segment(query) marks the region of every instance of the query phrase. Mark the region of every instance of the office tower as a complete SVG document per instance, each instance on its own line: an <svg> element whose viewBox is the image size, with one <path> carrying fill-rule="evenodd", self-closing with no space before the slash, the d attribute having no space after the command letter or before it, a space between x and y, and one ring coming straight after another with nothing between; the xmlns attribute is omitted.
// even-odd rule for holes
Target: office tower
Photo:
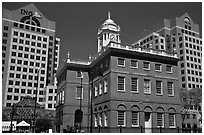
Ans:
<svg viewBox="0 0 204 135"><path fill-rule="evenodd" d="M158 23L147 29L139 35L138 34L136 42L132 45L137 46L141 46L145 48L152 48L157 49L164 50L168 52L177 52L177 54L180 59L178 67L179 67L179 77L180 87L185 89L198 88L202 88L202 41L201 36L199 30L199 25L194 22L192 18L186 13L185 14L181 16L174 19L164 19Z"/></svg>
<svg viewBox="0 0 204 135"><path fill-rule="evenodd" d="M54 78L59 61L59 56L60 40L54 35L56 34L55 27L55 22L48 20L32 3L21 8L15 10L11 10L3 9L2 30L2 41L3 39L2 48L2 100L3 106L10 106L14 103L18 102L24 96L28 96L35 97L37 91L37 102L41 104L45 104L46 98L45 94L46 92L46 86L49 84L56 85Z"/></svg>

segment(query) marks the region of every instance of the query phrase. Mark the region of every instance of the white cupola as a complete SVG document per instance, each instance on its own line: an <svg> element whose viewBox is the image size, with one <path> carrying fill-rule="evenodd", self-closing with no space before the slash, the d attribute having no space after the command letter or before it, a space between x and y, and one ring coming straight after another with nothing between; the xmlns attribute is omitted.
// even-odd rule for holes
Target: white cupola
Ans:
<svg viewBox="0 0 204 135"><path fill-rule="evenodd" d="M98 28L98 52L100 52L102 48L102 47L106 47L109 43L111 41L119 43L121 43L120 36L120 26L115 23L111 18L111 15L109 11L108 13L108 18L101 26L99 30Z"/></svg>

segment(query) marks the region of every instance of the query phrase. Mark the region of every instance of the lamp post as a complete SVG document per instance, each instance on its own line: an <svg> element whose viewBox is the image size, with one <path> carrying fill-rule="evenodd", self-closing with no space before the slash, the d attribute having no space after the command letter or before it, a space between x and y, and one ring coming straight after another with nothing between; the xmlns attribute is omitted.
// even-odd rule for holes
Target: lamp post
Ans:
<svg viewBox="0 0 204 135"><path fill-rule="evenodd" d="M81 70L80 72L81 78L80 76L81 81L81 85L80 89L81 87L80 98L80 110L81 118L79 127L80 133L81 131L81 126L83 117L82 108L82 94L83 96L82 91L83 87L82 87L83 73Z"/></svg>
<svg viewBox="0 0 204 135"><path fill-rule="evenodd" d="M10 131L12 134L13 130L13 121L14 109L14 104L13 102L11 113L11 118Z"/></svg>
<svg viewBox="0 0 204 135"><path fill-rule="evenodd" d="M40 67L37 71L37 82L36 87L35 100L34 110L33 121L33 133L35 133L35 129L36 125L34 124L36 124L35 120L36 116L36 112L37 100L38 87L39 73L39 72L41 68Z"/></svg>

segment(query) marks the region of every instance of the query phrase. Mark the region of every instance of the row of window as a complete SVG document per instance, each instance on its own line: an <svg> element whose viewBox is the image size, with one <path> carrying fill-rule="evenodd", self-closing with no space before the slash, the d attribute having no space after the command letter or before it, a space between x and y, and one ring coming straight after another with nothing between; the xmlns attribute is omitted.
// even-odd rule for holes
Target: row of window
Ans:
<svg viewBox="0 0 204 135"><path fill-rule="evenodd" d="M27 75L23 74L17 74L19 73L13 74L15 73L9 73L9 77L12 78L19 78L20 79L22 75L22 79L34 80L32 79L37 80L37 76L34 77L33 75L28 75L28 77L27 79ZM40 77L40 81L44 81L45 78L44 77ZM28 85L24 85L22 86L26 86Z"/></svg>
<svg viewBox="0 0 204 135"><path fill-rule="evenodd" d="M95 92L95 96L96 98L99 94L99 96L103 94L104 92L104 94L108 92L108 82L106 78L103 82L101 80L99 83L95 84L94 90Z"/></svg>
<svg viewBox="0 0 204 135"><path fill-rule="evenodd" d="M120 67L125 67L125 59L123 58L118 58L117 65ZM138 60L131 60L130 63L130 67L133 68L138 68ZM143 61L143 69L148 70L150 70L150 62L146 61ZM162 66L161 68L162 64L156 63L155 63L155 71L162 71ZM166 65L166 72L168 73L172 73L173 72L172 67L171 65Z"/></svg>
<svg viewBox="0 0 204 135"><path fill-rule="evenodd" d="M193 84L189 83L188 84L188 88L202 88L202 85L195 84L195 81ZM182 88L186 88L187 87L185 83L185 81L182 85Z"/></svg>
<svg viewBox="0 0 204 135"><path fill-rule="evenodd" d="M188 83L188 88L202 88L202 85L198 85L197 83L197 85L193 83L194 84Z"/></svg>
<svg viewBox="0 0 204 135"><path fill-rule="evenodd" d="M12 85L19 86L26 86L26 82L21 81L23 82L19 81L16 81L10 80L8 81L8 85L14 86ZM29 82L28 83L28 87L36 87L37 85L37 83ZM44 88L44 84L39 84L40 86L40 88Z"/></svg>
<svg viewBox="0 0 204 135"><path fill-rule="evenodd" d="M185 36L185 41L187 41L195 43L202 45L202 41L200 41L197 39L196 39L189 37Z"/></svg>
<svg viewBox="0 0 204 135"><path fill-rule="evenodd" d="M17 60L12 58L11 61L11 63L18 64L28 65L28 62L30 61L23 60L25 61L21 60ZM34 66L34 62L31 61L30 64L32 66ZM42 74L44 74L46 72L43 70L41 70ZM40 64L43 65L44 68L45 64L44 63ZM37 65L41 65L36 63L36 66L39 67ZM36 58L37 58L37 57L36 56Z"/></svg>
<svg viewBox="0 0 204 135"><path fill-rule="evenodd" d="M202 83L202 78L197 78L189 76L188 77L188 81L198 82ZM185 77L182 77L182 81L185 81L186 80Z"/></svg>
<svg viewBox="0 0 204 135"><path fill-rule="evenodd" d="M94 123L95 127L99 126L102 127L106 127L108 126L108 122L107 111L103 111L105 112L97 113L94 115ZM138 111L131 111L131 123L132 127L139 127L140 123L140 112ZM118 126L122 126L125 127L126 125L126 112L121 110L117 112L117 121L118 119L117 124ZM156 119L157 123L157 127L164 127L164 113L157 113L157 117ZM169 128L175 128L176 126L175 118L175 114L173 113L169 113L168 116L169 124ZM145 118L145 121L149 120L149 118L147 115ZM146 111L145 113L147 113Z"/></svg>
<svg viewBox="0 0 204 135"><path fill-rule="evenodd" d="M186 50L186 54L194 55L195 56L202 57L202 56L201 52L194 51L190 50L190 52L187 48ZM183 53L183 50L180 50L180 55L184 54Z"/></svg>
<svg viewBox="0 0 204 135"><path fill-rule="evenodd" d="M23 47L25 46L21 46L19 45L17 49L17 45L12 45L12 49L17 50L25 51L26 52L30 52L28 51L35 53L39 53L40 55L40 50L42 50L42 54L46 54L46 50L41 48L38 49L26 47L27 46ZM44 44L45 46L46 49L46 44ZM40 46L39 46L37 47L42 47ZM34 41L34 43L35 43L35 42ZM43 46L43 48L44 48L44 47Z"/></svg>
<svg viewBox="0 0 204 135"><path fill-rule="evenodd" d="M201 71L197 71L192 69L190 70L188 67L187 70L187 74L197 75L198 76L202 76L202 72ZM181 75L185 74L185 70L183 68L181 71Z"/></svg>
<svg viewBox="0 0 204 135"><path fill-rule="evenodd" d="M188 48L196 50L197 48L198 51L202 51L202 46L196 45L198 46L194 45L193 45L189 43L190 44L186 43L185 44L186 48ZM183 43L178 44L180 45L180 48L183 47L182 44Z"/></svg>
<svg viewBox="0 0 204 135"><path fill-rule="evenodd" d="M38 45L37 46L37 47L41 47L46 48L47 46L47 44L43 44L38 42L37 44L36 42L27 40L19 39L19 43L22 44L34 46ZM17 38L13 38L12 42L13 40L13 43L18 43L18 39ZM49 45L52 45L52 42L50 42ZM12 48L15 49L15 48L16 47Z"/></svg>
<svg viewBox="0 0 204 135"><path fill-rule="evenodd" d="M38 32L45 33L46 33L46 30L45 29L37 28L33 26L30 26L25 24L14 22L13 26L16 27L24 29Z"/></svg>
<svg viewBox="0 0 204 135"><path fill-rule="evenodd" d="M12 52L11 51L11 56L12 56L20 58L24 58L33 59L37 60L46 61L46 57L44 57L36 55L37 56L33 55L30 55L30 58L29 55L30 54L25 54L18 52L20 53ZM45 51L45 53L46 53L46 52ZM13 61L13 60L12 59L12 61ZM15 63L15 62L14 61L14 63Z"/></svg>
<svg viewBox="0 0 204 135"><path fill-rule="evenodd" d="M187 63L187 67L198 69L198 68L201 69L201 65L200 65L197 63L193 63L185 62ZM184 68L184 63L179 64L181 65L181 68ZM199 72L199 74L200 74L200 73Z"/></svg>
<svg viewBox="0 0 204 135"><path fill-rule="evenodd" d="M30 37L31 39L40 41L47 42L47 38L45 37L38 36L34 35L30 35L30 34L16 31L13 31L13 35L16 36L24 37L29 39ZM32 37L33 38L31 38L31 37Z"/></svg>
<svg viewBox="0 0 204 135"><path fill-rule="evenodd" d="M201 59L196 57L186 56L186 60L190 61L195 62L201 63ZM183 55L182 57L181 55L180 60L183 61L184 59ZM200 69L201 69L201 68L200 67Z"/></svg>
<svg viewBox="0 0 204 135"><path fill-rule="evenodd" d="M19 101L17 100L22 100L23 96L17 96L7 95L7 100L10 101L14 100ZM38 102L43 102L43 98L37 98L39 99ZM42 95L42 94L41 93L41 95Z"/></svg>
<svg viewBox="0 0 204 135"><path fill-rule="evenodd" d="M151 83L151 79L146 79L146 77L143 81L143 89L145 94L151 94L151 88L152 90ZM131 80L131 91L134 92L138 93L139 91L139 85L138 78L132 77ZM125 77L123 76L118 76L117 84L118 88L118 91L125 91ZM156 83L156 93L159 95L163 95L163 85L164 87L162 80L156 80L155 85ZM167 92L169 96L173 96L174 94L174 86L173 82L169 82L171 81L167 82L166 87L167 85Z"/></svg>
<svg viewBox="0 0 204 135"><path fill-rule="evenodd" d="M194 32L187 30L181 29L181 32L186 34L189 35L195 36L196 34Z"/></svg>

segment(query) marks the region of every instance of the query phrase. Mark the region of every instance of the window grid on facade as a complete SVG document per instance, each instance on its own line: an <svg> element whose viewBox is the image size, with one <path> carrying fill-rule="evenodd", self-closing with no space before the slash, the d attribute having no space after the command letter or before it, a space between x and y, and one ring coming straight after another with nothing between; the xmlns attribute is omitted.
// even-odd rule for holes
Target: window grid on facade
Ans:
<svg viewBox="0 0 204 135"><path fill-rule="evenodd" d="M133 78L132 76L131 81L131 91L134 92L138 92L138 78Z"/></svg>
<svg viewBox="0 0 204 135"><path fill-rule="evenodd" d="M173 96L174 94L174 89L173 82L167 82L167 87L168 95Z"/></svg>
<svg viewBox="0 0 204 135"><path fill-rule="evenodd" d="M144 93L149 94L151 93L151 83L150 79L144 79Z"/></svg>
<svg viewBox="0 0 204 135"><path fill-rule="evenodd" d="M157 113L157 127L163 127L164 126L163 113Z"/></svg>
<svg viewBox="0 0 204 135"><path fill-rule="evenodd" d="M118 91L125 91L125 77L121 76L118 76Z"/></svg>
<svg viewBox="0 0 204 135"><path fill-rule="evenodd" d="M132 126L133 126L136 127L134 126L139 126L139 112L135 111L132 111Z"/></svg>
<svg viewBox="0 0 204 135"><path fill-rule="evenodd" d="M118 126L125 126L125 111L118 111Z"/></svg>
<svg viewBox="0 0 204 135"><path fill-rule="evenodd" d="M171 128L175 128L175 114L169 113L169 127Z"/></svg>
<svg viewBox="0 0 204 135"><path fill-rule="evenodd" d="M156 81L156 93L160 95L164 94L163 93L162 88L162 81Z"/></svg>
<svg viewBox="0 0 204 135"><path fill-rule="evenodd" d="M119 65L117 66L125 66L125 59L121 58L118 58L117 64Z"/></svg>

